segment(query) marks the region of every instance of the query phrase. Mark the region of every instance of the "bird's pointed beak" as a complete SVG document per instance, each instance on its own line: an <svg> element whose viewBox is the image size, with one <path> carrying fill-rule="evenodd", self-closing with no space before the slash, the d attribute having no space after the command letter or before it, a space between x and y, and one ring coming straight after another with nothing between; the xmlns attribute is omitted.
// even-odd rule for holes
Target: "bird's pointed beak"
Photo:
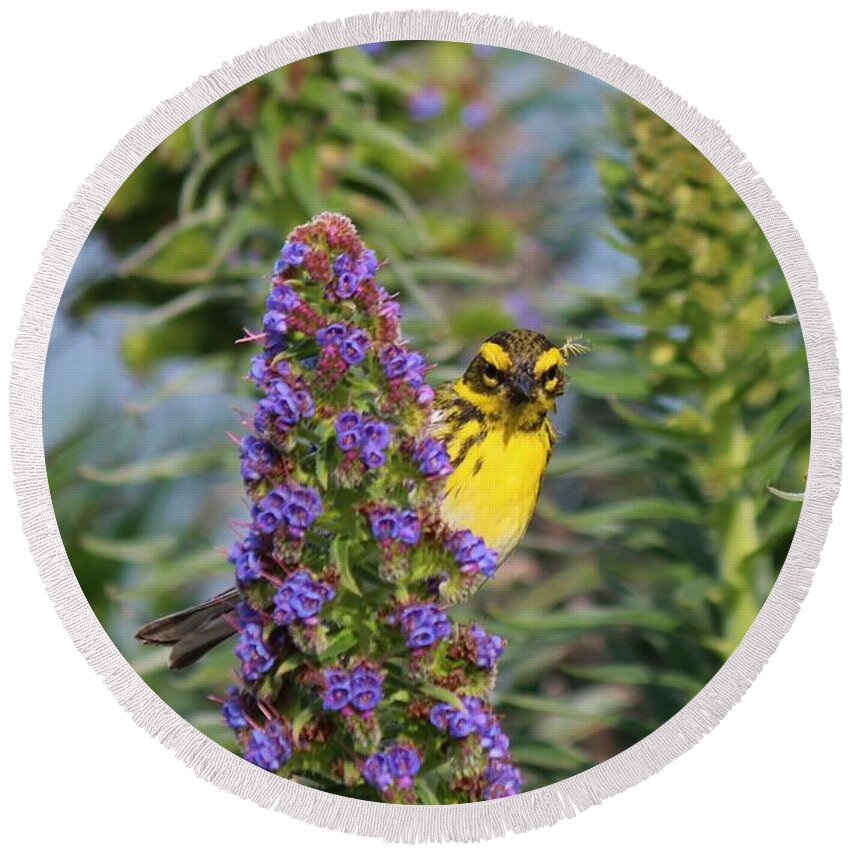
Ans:
<svg viewBox="0 0 850 850"><path fill-rule="evenodd" d="M532 377L529 374L520 372L513 380L510 385L511 393L517 401L530 401L534 396L534 389Z"/></svg>

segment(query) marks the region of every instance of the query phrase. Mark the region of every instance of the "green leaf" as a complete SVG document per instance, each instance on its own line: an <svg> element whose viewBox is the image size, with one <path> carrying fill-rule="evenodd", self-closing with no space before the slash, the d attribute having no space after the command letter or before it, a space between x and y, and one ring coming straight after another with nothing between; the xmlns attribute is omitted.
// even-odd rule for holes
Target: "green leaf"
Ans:
<svg viewBox="0 0 850 850"><path fill-rule="evenodd" d="M82 464L79 469L79 473L84 479L107 485L121 486L133 484L140 484L185 477L220 465L223 456L218 448L198 452L178 451L171 454L108 469L104 469L87 464Z"/></svg>
<svg viewBox="0 0 850 850"><path fill-rule="evenodd" d="M660 611L632 608L595 608L581 611L569 611L552 614L543 614L532 612L519 614L498 612L493 612L491 616L499 623L532 632L587 631L610 627L637 627L666 632L679 628L681 623L678 617Z"/></svg>
<svg viewBox="0 0 850 850"><path fill-rule="evenodd" d="M419 685L419 689L421 693L434 699L450 704L460 710L466 710L459 696L452 691L438 686L428 682L424 682Z"/></svg>
<svg viewBox="0 0 850 850"><path fill-rule="evenodd" d="M774 315L766 317L768 322L775 325L794 325L799 324L799 318L797 314L787 314L785 315Z"/></svg>
<svg viewBox="0 0 850 850"><path fill-rule="evenodd" d="M351 629L344 629L339 632L330 640L325 648L318 656L319 661L326 661L334 658L356 645L358 641L357 637Z"/></svg>
<svg viewBox="0 0 850 850"><path fill-rule="evenodd" d="M353 576L349 556L349 552L350 542L349 538L342 536L337 536L331 544L331 562L340 570L340 582L342 586L357 596L361 596L362 593Z"/></svg>
<svg viewBox="0 0 850 850"><path fill-rule="evenodd" d="M697 680L686 674L674 671L658 670L639 664L618 664L617 663L581 666L562 665L559 670L570 675L592 681L620 684L643 685L655 685L684 691L690 694L696 694L705 683Z"/></svg>
<svg viewBox="0 0 850 850"><path fill-rule="evenodd" d="M91 534L85 534L80 537L79 542L83 549L92 554L105 559L120 561L126 561L144 564L149 564L161 561L170 553L174 552L178 539L172 535L159 535L148 538L125 540L113 538L106 538Z"/></svg>
<svg viewBox="0 0 850 850"><path fill-rule="evenodd" d="M768 484L766 488L768 492L780 499L791 502L804 502L805 492L791 492L779 489Z"/></svg>

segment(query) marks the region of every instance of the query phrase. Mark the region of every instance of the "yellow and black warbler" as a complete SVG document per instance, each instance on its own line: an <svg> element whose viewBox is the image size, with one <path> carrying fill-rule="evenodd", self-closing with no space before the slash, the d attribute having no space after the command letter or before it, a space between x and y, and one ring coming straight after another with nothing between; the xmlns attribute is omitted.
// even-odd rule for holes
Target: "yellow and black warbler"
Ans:
<svg viewBox="0 0 850 850"><path fill-rule="evenodd" d="M512 552L525 533L536 506L542 479L557 436L548 416L565 387L567 358L587 349L572 340L561 349L536 331L517 329L497 333L485 341L461 377L437 388L430 433L444 443L454 469L446 480L441 513L448 526L470 530L499 554L499 564ZM175 668L188 666L235 631L228 618L240 597L235 588L192 608L156 620L140 628L135 637L145 642L173 646L169 665Z"/></svg>

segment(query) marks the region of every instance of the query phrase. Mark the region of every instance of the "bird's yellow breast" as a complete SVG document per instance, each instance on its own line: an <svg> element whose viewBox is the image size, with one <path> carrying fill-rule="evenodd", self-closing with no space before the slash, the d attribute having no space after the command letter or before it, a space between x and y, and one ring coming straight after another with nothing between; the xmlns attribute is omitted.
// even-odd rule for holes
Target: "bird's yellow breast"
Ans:
<svg viewBox="0 0 850 850"><path fill-rule="evenodd" d="M542 478L550 455L554 435L548 421L533 431L507 427L501 424L470 422L452 436L448 449L456 468L448 478L441 511L445 521L455 528L467 528L483 538L487 545L497 551L501 562L508 556L525 533L535 508Z"/></svg>

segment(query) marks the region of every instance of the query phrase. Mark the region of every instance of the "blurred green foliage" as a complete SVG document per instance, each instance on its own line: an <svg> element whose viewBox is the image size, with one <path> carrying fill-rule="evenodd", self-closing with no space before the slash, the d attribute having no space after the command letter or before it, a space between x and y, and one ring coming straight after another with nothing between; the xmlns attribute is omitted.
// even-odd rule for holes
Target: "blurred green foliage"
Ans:
<svg viewBox="0 0 850 850"><path fill-rule="evenodd" d="M521 549L466 607L510 642L499 676L499 707L530 788L562 779L623 750L667 720L710 679L750 625L784 561L800 510L793 497L804 488L810 432L805 351L786 284L768 243L740 199L706 159L658 117L580 72L525 54L421 41L315 56L261 77L199 113L149 155L106 208L78 262L54 328L46 378L45 435L49 479L63 539L82 586L115 643L163 699L211 737L232 745L205 694L221 691L233 665L231 646L222 647L195 669L178 675L165 670L165 653L134 645L130 635L140 623L227 586L231 570L219 550L233 538L227 522L246 518L236 456L226 437L252 405L245 350L232 342L259 322L270 268L286 232L318 211L331 208L351 216L386 263L380 280L403 299L405 332L437 365L435 381L456 375L484 335L513 324L540 328L556 341L581 331L594 350L578 362L556 422L561 433L534 523ZM437 106L424 118L415 107L424 90Z"/></svg>

